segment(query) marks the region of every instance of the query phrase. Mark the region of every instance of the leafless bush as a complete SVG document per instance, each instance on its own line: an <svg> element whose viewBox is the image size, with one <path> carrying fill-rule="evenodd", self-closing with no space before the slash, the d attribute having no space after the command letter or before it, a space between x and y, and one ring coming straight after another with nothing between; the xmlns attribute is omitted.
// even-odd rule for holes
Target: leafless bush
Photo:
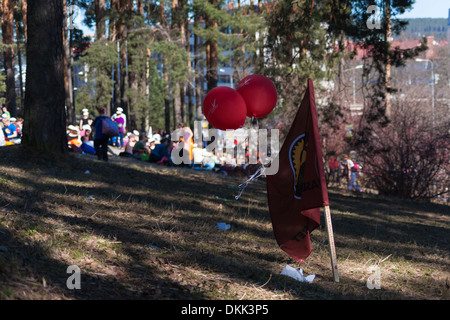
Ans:
<svg viewBox="0 0 450 320"><path fill-rule="evenodd" d="M409 101L396 101L390 123L386 127L378 126L375 130L358 149L359 156L364 159L366 176L370 185L378 190L381 194L397 196L402 198L416 200L426 200L447 192L450 184L450 148L449 121L441 117L433 126L431 114L420 105L409 99Z"/></svg>

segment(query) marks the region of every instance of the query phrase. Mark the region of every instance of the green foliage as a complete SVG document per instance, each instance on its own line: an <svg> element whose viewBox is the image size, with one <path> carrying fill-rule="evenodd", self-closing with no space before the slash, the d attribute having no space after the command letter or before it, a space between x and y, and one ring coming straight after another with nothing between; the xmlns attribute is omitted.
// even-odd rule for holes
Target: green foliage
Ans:
<svg viewBox="0 0 450 320"><path fill-rule="evenodd" d="M112 66L118 62L116 49L114 45L105 41L96 41L91 46L79 60L77 63L80 65L88 64L89 68L88 77L92 80L78 92L76 104L77 112L85 107L92 106L105 107L111 99L111 90L113 83L110 75ZM88 92L92 92L95 93L91 96ZM92 102L88 102L90 98Z"/></svg>
<svg viewBox="0 0 450 320"><path fill-rule="evenodd" d="M328 72L334 68L335 60L340 57L333 49L335 35L328 31L325 17L330 15L330 8L327 1L310 1L294 2L286 0L282 0L270 6L270 10L265 16L267 27L265 42L263 48L265 53L264 60L260 60L259 71L273 79L276 83L280 98L278 107L272 116L288 124L297 110L298 104L301 100L309 77L314 81L317 93L321 91L320 81L333 79L334 73Z"/></svg>
<svg viewBox="0 0 450 320"><path fill-rule="evenodd" d="M155 129L164 129L164 110L163 110L165 94L164 89L164 82L157 70L155 60L150 60L148 84L149 88L149 96L141 94L137 91L130 89L128 91L128 95L136 101L134 105L140 113L146 115L151 126Z"/></svg>
<svg viewBox="0 0 450 320"><path fill-rule="evenodd" d="M77 114L81 114L81 110L85 108L89 110L90 112L95 114L95 106L96 108L94 93L93 95L90 91L90 86L86 85L76 90L75 102L75 106Z"/></svg>
<svg viewBox="0 0 450 320"><path fill-rule="evenodd" d="M170 41L158 41L153 43L150 47L153 52L167 57L167 63L166 67L169 73L172 82L185 82L187 79L187 65L189 60L189 56L185 49Z"/></svg>
<svg viewBox="0 0 450 320"><path fill-rule="evenodd" d="M193 32L205 41L217 41L219 46L220 59L223 64L238 65L240 69L245 68L252 64L258 45L255 35L257 32L262 33L265 23L263 18L254 7L247 6L237 7L228 7L229 2L221 1L216 5L211 3L198 0L194 0L194 9L199 11L202 15L216 22L218 26L207 27L202 24L193 28ZM235 68L235 72L240 72L239 68Z"/></svg>
<svg viewBox="0 0 450 320"><path fill-rule="evenodd" d="M4 71L0 72L0 105L4 104L6 101L5 94L6 96L6 76L4 73ZM3 53L6 49L13 48L14 48L14 45L11 45L5 44L2 42L0 42L0 53L3 60ZM2 60L2 64L3 66L3 62Z"/></svg>
<svg viewBox="0 0 450 320"><path fill-rule="evenodd" d="M145 24L144 18L140 16L135 16L129 23L130 31L127 37L127 44L129 59L128 72L133 74L135 85L132 82L126 92L132 107L133 113L141 115L141 119L136 119L138 126L144 128L146 120L154 128L164 129L164 98L169 99L171 94L175 94L175 92L169 92L164 90L166 83L158 70L163 55L168 57L167 64L163 67L168 69L170 76L169 83L179 82L184 84L188 79L188 74L187 65L189 60L189 56L185 49L179 45L179 40L176 34L169 29L163 28L156 33L157 41L153 41L154 31L156 30Z"/></svg>
<svg viewBox="0 0 450 320"><path fill-rule="evenodd" d="M6 82L5 84L6 76L2 73L4 72L0 72L0 105L3 105L5 102L5 97L4 97L6 93Z"/></svg>

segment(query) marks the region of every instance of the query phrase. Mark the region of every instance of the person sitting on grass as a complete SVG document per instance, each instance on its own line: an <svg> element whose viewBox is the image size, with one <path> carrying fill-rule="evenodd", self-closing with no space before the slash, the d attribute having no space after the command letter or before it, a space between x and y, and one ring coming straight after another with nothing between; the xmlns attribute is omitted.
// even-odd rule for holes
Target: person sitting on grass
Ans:
<svg viewBox="0 0 450 320"><path fill-rule="evenodd" d="M80 132L80 137L86 136L89 141L90 139L90 135L92 131L91 126L89 125L84 125L81 131Z"/></svg>
<svg viewBox="0 0 450 320"><path fill-rule="evenodd" d="M136 136L132 133L128 135L128 140L125 145L125 151L120 153L119 156L126 157L133 157L133 149L137 141L136 140Z"/></svg>
<svg viewBox="0 0 450 320"><path fill-rule="evenodd" d="M156 163L163 161L164 157L170 164L170 157L171 149L173 146L173 144L169 139L165 138L161 141L161 143L155 145L155 148L151 151L149 159L149 162Z"/></svg>
<svg viewBox="0 0 450 320"><path fill-rule="evenodd" d="M137 142L136 143L133 148L133 156L137 159L142 160L142 158L149 155L150 154L150 150L147 144L148 137L145 135L141 134L140 137L139 141Z"/></svg>
<svg viewBox="0 0 450 320"><path fill-rule="evenodd" d="M21 133L19 132L19 128L17 123L17 119L13 117L11 117L10 120L11 124L13 124L15 126L17 134L17 137L21 138L19 137L21 137Z"/></svg>
<svg viewBox="0 0 450 320"><path fill-rule="evenodd" d="M10 143L16 144L20 144L21 140L18 134L16 126L13 123L12 124L8 115L4 113L2 116L3 129L4 133L5 136Z"/></svg>
<svg viewBox="0 0 450 320"><path fill-rule="evenodd" d="M77 153L81 153L83 152L80 148L82 144L82 143L79 136L79 129L73 125L69 125L68 128L68 133L67 137L69 150Z"/></svg>
<svg viewBox="0 0 450 320"><path fill-rule="evenodd" d="M89 141L86 136L82 136L84 137L81 137L82 144L81 144L80 148L83 152L89 154L94 155L96 154L94 146L89 143L93 141Z"/></svg>

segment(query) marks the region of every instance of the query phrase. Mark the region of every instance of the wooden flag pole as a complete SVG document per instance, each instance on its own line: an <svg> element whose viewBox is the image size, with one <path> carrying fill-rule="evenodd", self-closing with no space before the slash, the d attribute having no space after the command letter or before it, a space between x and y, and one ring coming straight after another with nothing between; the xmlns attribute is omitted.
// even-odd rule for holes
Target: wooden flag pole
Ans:
<svg viewBox="0 0 450 320"><path fill-rule="evenodd" d="M339 283L338 266L337 268L336 254L332 224L331 219L330 208L329 206L325 206L325 215L326 225L328 237L329 246L331 259L331 264L333 273L334 281Z"/></svg>

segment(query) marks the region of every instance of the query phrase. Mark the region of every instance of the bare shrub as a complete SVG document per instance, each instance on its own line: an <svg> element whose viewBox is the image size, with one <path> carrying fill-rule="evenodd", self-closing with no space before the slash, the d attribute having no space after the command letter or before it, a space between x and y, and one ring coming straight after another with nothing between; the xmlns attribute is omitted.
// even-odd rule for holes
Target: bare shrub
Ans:
<svg viewBox="0 0 450 320"><path fill-rule="evenodd" d="M377 189L380 194L396 196L406 199L419 200L426 200L447 192L450 184L450 146L449 121L442 119L433 127L430 115L418 104L409 99L409 101L397 101L393 107L393 113L390 123L386 126L377 126L371 135L366 138L365 143L358 146L358 152L365 164L364 170L369 185Z"/></svg>

